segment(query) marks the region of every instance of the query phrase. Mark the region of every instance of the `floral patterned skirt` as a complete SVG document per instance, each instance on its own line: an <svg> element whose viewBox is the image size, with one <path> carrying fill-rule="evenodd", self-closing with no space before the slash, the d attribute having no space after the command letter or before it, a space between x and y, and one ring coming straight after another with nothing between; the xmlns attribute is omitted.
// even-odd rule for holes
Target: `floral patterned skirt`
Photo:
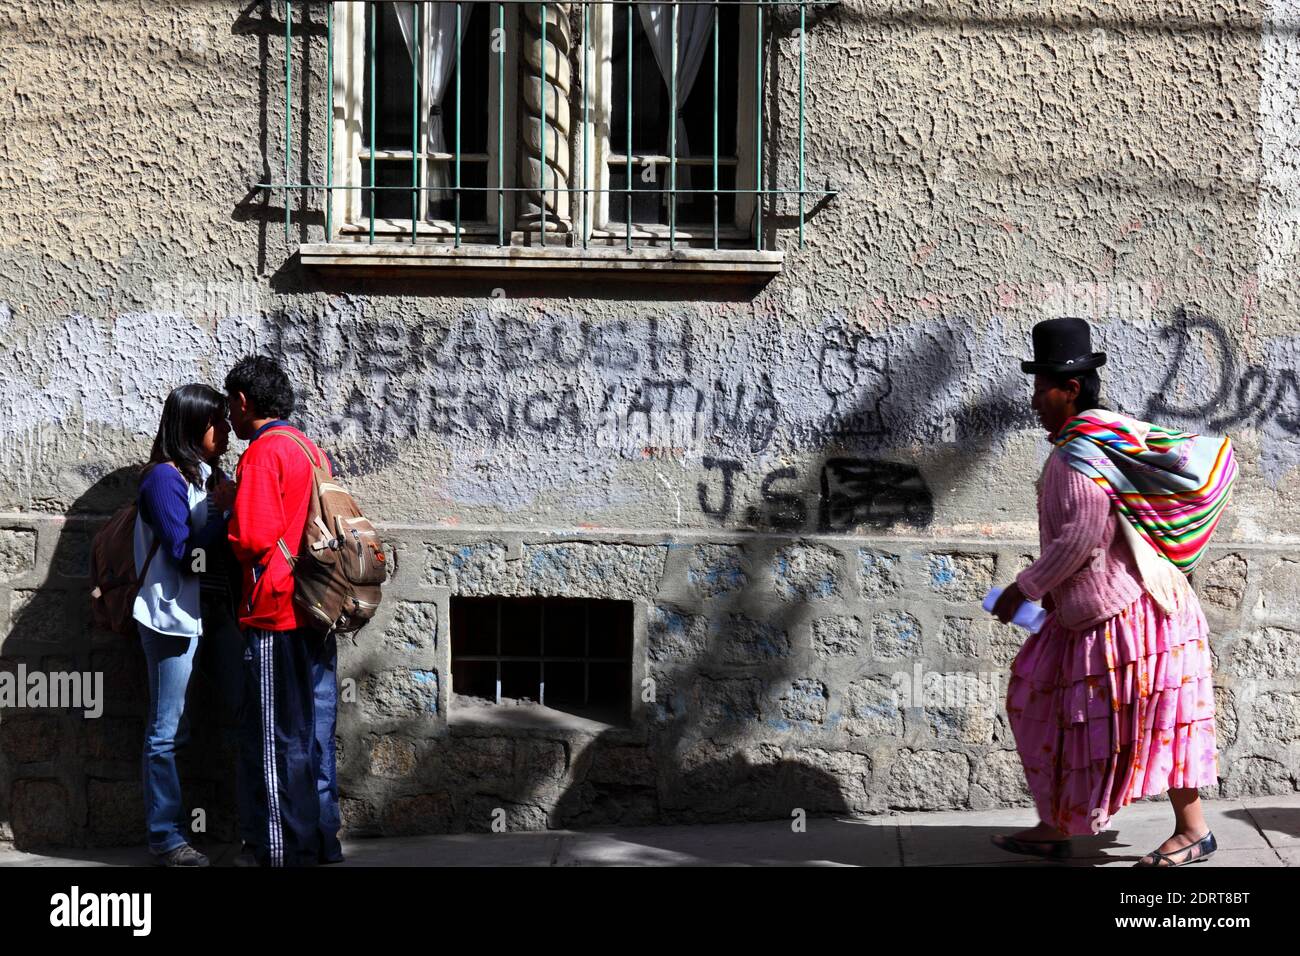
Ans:
<svg viewBox="0 0 1300 956"><path fill-rule="evenodd" d="M1183 608L1168 616L1145 591L1135 602L1105 622L1080 632L1060 627L1052 613L1039 633L1030 636L1013 662L1006 700L1008 717L1026 777L1041 819L1072 835L1094 833L1107 828L1111 816L1136 798L1161 794L1170 789L1209 787L1217 783L1215 711L1207 624L1197 596L1190 594Z"/></svg>

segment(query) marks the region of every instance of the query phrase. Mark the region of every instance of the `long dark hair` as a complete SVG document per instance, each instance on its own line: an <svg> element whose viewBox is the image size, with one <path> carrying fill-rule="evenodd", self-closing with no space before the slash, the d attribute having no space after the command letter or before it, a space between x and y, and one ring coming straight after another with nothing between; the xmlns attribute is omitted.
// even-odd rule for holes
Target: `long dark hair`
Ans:
<svg viewBox="0 0 1300 956"><path fill-rule="evenodd" d="M1047 375L1049 380L1056 388L1065 388L1070 380L1078 380L1080 384L1080 391L1076 401L1076 409L1081 412L1091 409L1109 409L1100 397L1101 389L1101 382L1099 374L1095 368L1082 372L1063 372Z"/></svg>
<svg viewBox="0 0 1300 956"><path fill-rule="evenodd" d="M166 399L149 460L149 466L169 461L175 464L189 483L199 486L202 482L199 466L204 457L201 451L201 442L208 428L227 416L227 401L222 393L204 384L192 383L175 388Z"/></svg>

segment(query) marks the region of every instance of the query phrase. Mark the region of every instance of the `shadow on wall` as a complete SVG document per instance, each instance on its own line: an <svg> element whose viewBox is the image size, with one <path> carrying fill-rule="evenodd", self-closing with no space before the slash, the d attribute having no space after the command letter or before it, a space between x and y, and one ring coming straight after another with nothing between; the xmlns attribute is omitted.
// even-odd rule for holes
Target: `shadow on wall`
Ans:
<svg viewBox="0 0 1300 956"><path fill-rule="evenodd" d="M149 693L140 638L116 635L91 626L89 607L89 552L91 540L107 516L135 498L139 467L118 468L97 481L68 508L63 525L42 524L42 534L55 535L54 543L37 542L31 530L33 552L41 562L28 580L14 584L8 633L0 641L0 670L27 675L28 685L37 673L52 687L57 674L80 675L84 706L75 708L7 709L0 711L0 833L7 827L17 848L67 847L63 854L75 859L78 847L146 843L141 784L141 756ZM202 659L190 689L191 744L179 753L179 767L187 810L194 809L208 839L231 840L235 831L234 758L217 731L215 688L202 671Z"/></svg>
<svg viewBox="0 0 1300 956"><path fill-rule="evenodd" d="M871 736L903 736L903 714L891 692L888 662L871 674L864 622L843 608L858 602L858 552L799 537L798 532L926 527L934 516L930 490L914 467L854 457L854 444L824 444L824 467L778 474L779 483L764 480L764 502L736 517L755 534L742 543L669 544L662 574L641 599L647 600L645 676L653 683L632 689L639 713L630 726L591 733L504 730L500 725L455 722L442 734L422 718L388 723L359 739L369 754L348 754L341 762L345 819L354 835L400 835L490 828L499 810L507 830L611 825L712 823L873 812L891 807L886 781L901 746L872 749ZM350 671L361 676L382 665L382 633L361 634ZM885 660L920 652L919 633L901 626ZM895 484L881 491L874 483L883 475ZM822 624L831 633L818 643ZM346 807L367 805L355 816Z"/></svg>
<svg viewBox="0 0 1300 956"><path fill-rule="evenodd" d="M733 545L711 545L707 560L725 569L688 589L686 566L697 558L694 547L671 548L667 576L682 579L682 588L650 605L646 648L651 694L630 726L588 732L503 729L500 725L456 722L431 734L430 722L417 718L383 724L381 732L359 738L369 754L348 754L342 759L341 792L352 834L392 836L492 828L496 815L507 830L788 819L797 808L810 817L868 810L870 760L867 755L821 751L808 741L834 722L827 683L816 676L800 677L812 663L799 649L798 635L816 611L809 598L826 597L817 575L793 576L810 582L808 592L793 584L776 593L765 575L794 559L781 555L789 540L756 537L745 552ZM376 649L383 635L361 633L360 654L348 671L367 676L383 666ZM346 806L369 799L375 815L360 825ZM832 759L834 770L857 781L850 794L843 791L841 778L820 763ZM633 687L639 701L645 687Z"/></svg>
<svg viewBox="0 0 1300 956"><path fill-rule="evenodd" d="M263 162L258 174L260 183L282 182L287 172L299 183L312 182L311 153L312 124L299 121L293 123L298 136L298 167L285 169L283 120L281 116L278 138L272 141L271 125L272 119L271 96L283 103L283 50L281 46L278 70L281 85L272 93L271 78L273 69L270 43L273 36L283 45L285 25L275 14L272 0L252 0L243 7L231 28L232 35L257 36L259 65L258 103L259 107L258 148ZM265 271L268 258L268 226L284 229L286 223L296 223L298 242L307 242L310 228L324 226L323 211L307 208L311 197L324 191L294 190L277 192L249 187L249 192L233 207L232 218L235 222L258 221L257 265L259 274ZM313 51L325 41L318 39L313 43L294 42L301 52L298 69L295 73L296 112L298 117L305 116L313 98L319 99L313 74ZM312 3L302 3L300 16L293 26L296 42L303 37L323 38L325 34L324 13L314 13ZM323 70L324 55L317 58ZM282 204L272 205L278 195ZM323 177L323 163L317 175ZM276 150L280 155L272 162ZM292 208L296 197L297 209Z"/></svg>
<svg viewBox="0 0 1300 956"><path fill-rule="evenodd" d="M508 829L650 823L718 822L787 817L798 808L812 815L915 808L907 764L926 733L889 693L889 664L876 668L867 662L892 661L907 667L921 652L919 636L883 634L899 645L883 655L865 646L882 639L836 603L840 596L856 603L857 576L858 551L800 537L813 531L850 534L894 527L925 528L934 512L925 480L896 463L860 459L859 472L868 476L894 473L906 480L909 497L891 509L873 510L874 499L858 500L862 488L843 487L843 462L874 447L877 437L866 433L824 437L818 448L827 457L820 473L782 469L763 478L761 504L727 519L758 533L742 544L669 545L660 583L648 590L645 656L654 698L643 705L645 725L565 738L542 732L515 738L499 730L458 727L411 750L410 781L401 812L373 822L372 832L406 833L488 828L492 809L504 809ZM964 372L941 361L945 341L937 337L911 356L921 366L943 370L934 378L913 377L900 385L908 408ZM1005 408L989 410L988 429L1016 427L1028 406L1007 399ZM869 422L878 409L859 405L841 418ZM857 734L841 732L850 719L875 727ZM712 504L731 497L715 485L708 492ZM422 729L413 724L391 732L419 737ZM989 741L1013 757L1006 737ZM835 518L813 523L812 514ZM815 627L833 624L819 637ZM872 748L871 737L888 739Z"/></svg>
<svg viewBox="0 0 1300 956"><path fill-rule="evenodd" d="M797 248L798 230L801 224L806 228L838 198L834 195L799 195L800 184L797 173L776 183L777 171L794 169L803 173L803 190L833 189L837 185L826 178L814 182L813 175L822 175L821 171L810 167L801 149L804 130L799 127L801 116L797 107L788 118L783 116L783 96L770 94L781 89L783 82L798 90L807 89L814 62L806 38L803 47L805 62L802 88L798 60L800 30L806 36L822 30L842 29L843 24L861 21L861 15L844 5L814 5L797 9L775 7L763 13L771 39L771 48L783 47L784 55L766 55L764 61L765 116L763 122L765 146L764 179L766 187L796 190L792 193L766 195L760 199L764 248L778 249L783 236L793 238L792 249Z"/></svg>
<svg viewBox="0 0 1300 956"><path fill-rule="evenodd" d="M930 491L917 469L889 462L852 457L859 450L850 443L823 446L824 465L801 476L793 469L777 471L762 481L763 502L736 516L755 535L743 543L677 546L677 574L669 564L663 577L676 583L661 589L648 610L645 651L655 699L645 705L647 744L643 754L599 740L585 752L589 768L556 805L558 826L595 826L612 823L717 823L866 813L889 808L885 784L890 759L868 745L867 737L844 736L868 712L898 722L900 740L903 716L892 696L868 700L863 684L864 622L839 607L858 600L857 549L840 550L787 533L814 530L821 533L851 532L859 528L926 527L934 516ZM819 627L845 628L843 646L818 643Z"/></svg>

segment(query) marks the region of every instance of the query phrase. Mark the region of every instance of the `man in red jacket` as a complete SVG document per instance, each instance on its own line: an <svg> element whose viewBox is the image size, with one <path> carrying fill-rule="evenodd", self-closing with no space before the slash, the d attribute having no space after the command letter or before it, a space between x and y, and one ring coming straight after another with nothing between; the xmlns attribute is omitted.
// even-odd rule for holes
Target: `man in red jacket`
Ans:
<svg viewBox="0 0 1300 956"><path fill-rule="evenodd" d="M298 554L312 488L312 465L304 449L288 436L297 436L332 473L327 455L284 420L294 410L294 393L286 372L270 357L246 356L225 377L232 427L238 437L249 442L236 468L237 490L228 529L229 542L244 572L239 620L245 635L246 704L240 731L239 823L245 846L238 863L245 865L309 865L341 861L335 753L337 698L335 637L315 631L293 600L294 584L289 556Z"/></svg>

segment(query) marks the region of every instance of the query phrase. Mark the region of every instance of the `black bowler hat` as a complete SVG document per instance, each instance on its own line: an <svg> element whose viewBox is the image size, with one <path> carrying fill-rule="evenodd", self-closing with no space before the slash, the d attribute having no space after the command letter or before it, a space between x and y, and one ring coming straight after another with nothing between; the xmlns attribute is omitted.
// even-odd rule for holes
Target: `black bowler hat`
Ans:
<svg viewBox="0 0 1300 956"><path fill-rule="evenodd" d="M1089 324L1082 318L1067 317L1047 320L1037 323L1032 330L1034 359L1021 362L1022 371L1030 374L1047 373L1080 372L1098 368L1106 363L1106 353L1092 351Z"/></svg>

